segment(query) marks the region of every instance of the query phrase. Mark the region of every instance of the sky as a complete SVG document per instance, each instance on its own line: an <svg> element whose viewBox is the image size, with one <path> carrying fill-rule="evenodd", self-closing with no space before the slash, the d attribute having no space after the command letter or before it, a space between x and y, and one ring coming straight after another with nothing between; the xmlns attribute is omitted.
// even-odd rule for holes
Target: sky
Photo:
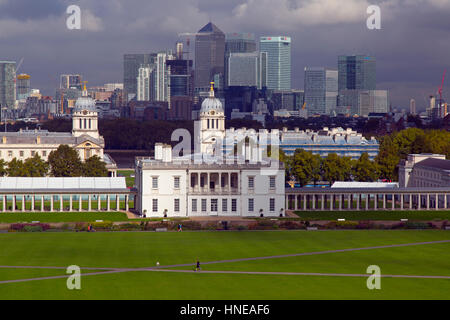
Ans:
<svg viewBox="0 0 450 320"><path fill-rule="evenodd" d="M173 49L180 33L195 32L211 21L225 33L238 32L251 32L258 36L281 35L290 36L292 40L292 88L303 88L304 67L323 66L337 69L337 55L368 54L377 58L377 89L389 89L392 107L408 108L410 99L415 98L418 109L424 109L428 103L428 95L437 93L444 70L448 69L449 73L444 85L443 96L450 98L450 0L38 0L0 0L0 60L24 61L17 72L31 74L31 87L40 89L45 95L53 95L59 84L59 75L66 73L81 73L90 86L113 82L123 82L123 54L128 53L148 53L168 49ZM69 5L78 5L81 10L81 30L69 30L65 22L70 16L66 11ZM370 15L366 11L369 5L378 5L381 10L381 30L371 30L366 27L366 21Z"/></svg>

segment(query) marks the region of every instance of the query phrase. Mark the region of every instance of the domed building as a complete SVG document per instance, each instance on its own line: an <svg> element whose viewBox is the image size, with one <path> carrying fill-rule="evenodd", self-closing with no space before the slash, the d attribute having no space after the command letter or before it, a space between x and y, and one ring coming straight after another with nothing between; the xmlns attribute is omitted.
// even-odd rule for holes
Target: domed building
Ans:
<svg viewBox="0 0 450 320"><path fill-rule="evenodd" d="M222 103L219 99L215 98L214 91L214 84L212 81L209 96L202 103L199 114L200 126L199 134L200 150L201 153L214 154L217 143L224 140L225 136L225 117Z"/></svg>
<svg viewBox="0 0 450 320"><path fill-rule="evenodd" d="M15 158L23 161L38 154L43 160L47 161L49 154L63 144L67 145L75 149L78 153L82 162L93 156L97 156L104 161L112 176L115 176L117 167L111 157L104 153L105 142L103 137L99 135L98 126L98 113L95 105L95 101L87 95L86 87L84 89L83 94L76 102L72 115L72 132L50 132L46 130L34 129L36 130L21 130L17 132L5 132L0 134L2 142L0 145L0 158L7 162Z"/></svg>

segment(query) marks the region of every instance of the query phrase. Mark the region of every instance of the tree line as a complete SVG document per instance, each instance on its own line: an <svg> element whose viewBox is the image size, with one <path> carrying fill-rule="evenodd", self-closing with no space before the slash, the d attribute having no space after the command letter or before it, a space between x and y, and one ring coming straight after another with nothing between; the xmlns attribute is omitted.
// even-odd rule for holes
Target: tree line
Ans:
<svg viewBox="0 0 450 320"><path fill-rule="evenodd" d="M11 161L7 162L2 159L0 161L0 176L23 177L43 177L47 176L60 177L77 177L81 176L94 177L103 177L108 176L108 171L104 162L97 156L93 156L82 162L76 150L67 145L60 145L57 150L52 151L48 157L48 161L44 161L37 153L32 157L28 158L24 161L14 158Z"/></svg>
<svg viewBox="0 0 450 320"><path fill-rule="evenodd" d="M341 157L334 153L329 154L324 159L319 155L298 148L292 156L288 156L280 151L280 160L285 163L286 173L286 179L294 178L302 187L311 183L315 185L320 181L327 181L330 185L336 181L351 181L372 182L380 180L398 181L398 165L401 159L406 159L408 154L419 153L436 153L446 155L446 159L450 159L450 132L443 130L425 130L414 128L410 128L395 133L378 138L380 142L379 154L371 161L367 153L363 153L358 160L354 160L349 157Z"/></svg>

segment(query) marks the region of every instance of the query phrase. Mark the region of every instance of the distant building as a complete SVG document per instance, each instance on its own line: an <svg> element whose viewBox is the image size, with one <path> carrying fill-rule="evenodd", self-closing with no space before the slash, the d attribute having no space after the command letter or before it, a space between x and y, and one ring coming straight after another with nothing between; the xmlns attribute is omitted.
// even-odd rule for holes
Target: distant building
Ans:
<svg viewBox="0 0 450 320"><path fill-rule="evenodd" d="M267 52L252 52L250 53L229 53L227 61L227 75L228 81L227 86L254 86L260 89L267 86Z"/></svg>
<svg viewBox="0 0 450 320"><path fill-rule="evenodd" d="M350 115L356 115L366 117L371 113L385 113L389 112L389 92L386 90L343 90L339 92L338 101L338 106L343 107L349 107Z"/></svg>
<svg viewBox="0 0 450 320"><path fill-rule="evenodd" d="M225 88L228 84L228 59L231 53L252 53L257 51L256 39L254 33L230 33L226 34L225 47L225 73L224 71Z"/></svg>
<svg viewBox="0 0 450 320"><path fill-rule="evenodd" d="M196 92L203 91L207 91L211 82L216 74L224 74L225 46L225 34L216 26L211 22L210 22L199 30L195 38L195 88Z"/></svg>
<svg viewBox="0 0 450 320"><path fill-rule="evenodd" d="M324 115L330 115L331 113L336 111L337 98L338 92L338 71L321 67L305 67L305 91L305 97L306 109L309 115L317 114Z"/></svg>
<svg viewBox="0 0 450 320"><path fill-rule="evenodd" d="M376 90L376 61L374 57L363 55L352 55L350 56L338 56L339 87L339 91L344 90Z"/></svg>
<svg viewBox="0 0 450 320"><path fill-rule="evenodd" d="M143 65L149 65L153 64L156 56L155 54L124 54L124 69L123 88L127 95L127 101L133 98L137 95L137 79L139 72L139 68Z"/></svg>
<svg viewBox="0 0 450 320"><path fill-rule="evenodd" d="M416 103L415 99L411 99L410 102L410 110L409 110L411 115L415 115L417 114L416 109Z"/></svg>
<svg viewBox="0 0 450 320"><path fill-rule="evenodd" d="M15 84L16 76L16 61L0 61L0 105L9 109L13 109L15 107L16 97L16 82Z"/></svg>
<svg viewBox="0 0 450 320"><path fill-rule="evenodd" d="M19 100L23 100L27 99L30 95L31 91L30 75L26 74L21 74L17 76L17 84L16 82L17 88L17 99Z"/></svg>
<svg viewBox="0 0 450 320"><path fill-rule="evenodd" d="M409 154L406 160L401 160L399 166L399 181L400 187L406 188L407 187L437 187L450 187L450 160L446 160L445 155L435 154Z"/></svg>
<svg viewBox="0 0 450 320"><path fill-rule="evenodd" d="M138 72L137 83L137 93L136 100L139 101L150 101L150 78L152 69L151 69L149 65L143 65L139 68Z"/></svg>
<svg viewBox="0 0 450 320"><path fill-rule="evenodd" d="M367 153L372 161L379 153L379 142L373 137L369 140L365 138L359 133L350 129L334 128L330 129L325 127L321 130L315 132L310 130L303 131L298 128L291 130L284 128L281 130L276 129L268 130L261 130L265 134L273 134L279 136L279 145L286 155L292 155L298 149L303 149L319 155L325 157L332 153L342 156L350 157L358 160L363 153ZM237 136L255 135L254 130L245 128L237 129L231 128L226 130L226 136L239 135ZM224 145L225 154L233 151L234 145ZM266 148L262 143L261 148ZM257 137L260 133L256 133Z"/></svg>
<svg viewBox="0 0 450 320"><path fill-rule="evenodd" d="M82 76L78 74L64 74L60 76L60 89L69 89L73 88L77 89L81 91L82 89Z"/></svg>
<svg viewBox="0 0 450 320"><path fill-rule="evenodd" d="M284 36L277 36L273 37L269 36L260 37L260 52L267 52L267 88L273 90L291 90L291 38Z"/></svg>

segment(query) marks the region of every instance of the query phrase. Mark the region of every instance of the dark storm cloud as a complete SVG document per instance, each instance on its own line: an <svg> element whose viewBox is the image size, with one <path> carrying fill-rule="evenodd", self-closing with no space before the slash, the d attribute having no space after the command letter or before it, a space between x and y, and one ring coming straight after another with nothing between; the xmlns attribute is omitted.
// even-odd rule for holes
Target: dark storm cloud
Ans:
<svg viewBox="0 0 450 320"><path fill-rule="evenodd" d="M51 15L59 15L67 6L68 1L46 0L10 0L6 1L0 1L1 8L0 13L0 18L13 18L21 20L30 19L37 19Z"/></svg>
<svg viewBox="0 0 450 320"><path fill-rule="evenodd" d="M410 98L416 98L419 107L425 106L424 97L435 92L440 83L443 70L448 68L450 77L450 18L450 0L391 0L377 1L355 0L185 0L100 0L48 1L0 0L0 59L24 60L21 71L32 74L32 86L41 89L47 94L53 95L58 82L58 74L74 72L83 74L91 85L122 81L123 63L122 58L124 53L149 52L173 48L179 33L198 31L210 19L225 32L252 32L258 35L287 35L292 37L292 68L293 86L299 88L303 87L303 72L305 66L320 66L337 67L337 54L373 54L377 59L377 76L379 89L390 89L392 105L408 106ZM82 30L67 30L65 26L66 8L70 4L78 4L82 11ZM366 9L369 4L377 3L381 6L382 30L367 30L366 25ZM450 98L450 80L445 85L444 91Z"/></svg>

